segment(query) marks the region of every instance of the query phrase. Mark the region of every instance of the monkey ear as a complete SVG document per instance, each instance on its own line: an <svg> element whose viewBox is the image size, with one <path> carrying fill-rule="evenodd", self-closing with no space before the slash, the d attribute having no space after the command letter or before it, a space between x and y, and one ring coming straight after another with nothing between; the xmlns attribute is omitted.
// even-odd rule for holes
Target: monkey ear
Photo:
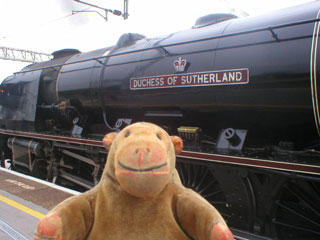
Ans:
<svg viewBox="0 0 320 240"><path fill-rule="evenodd" d="M181 152L183 148L183 142L181 138L177 136L171 136L171 139L173 143L175 152L177 154L181 153Z"/></svg>
<svg viewBox="0 0 320 240"><path fill-rule="evenodd" d="M106 134L103 139L102 142L103 142L103 146L108 150L110 150L111 146L113 141L117 135L117 132L113 132Z"/></svg>

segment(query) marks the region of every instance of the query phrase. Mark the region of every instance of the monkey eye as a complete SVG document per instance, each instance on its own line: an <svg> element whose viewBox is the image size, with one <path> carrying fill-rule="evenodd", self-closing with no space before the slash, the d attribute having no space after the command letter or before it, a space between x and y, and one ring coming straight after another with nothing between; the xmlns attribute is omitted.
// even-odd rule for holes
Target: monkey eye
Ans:
<svg viewBox="0 0 320 240"><path fill-rule="evenodd" d="M125 137L128 137L130 135L130 131L128 131L125 133Z"/></svg>
<svg viewBox="0 0 320 240"><path fill-rule="evenodd" d="M158 132L156 135L159 140L162 140L162 138L160 134Z"/></svg>

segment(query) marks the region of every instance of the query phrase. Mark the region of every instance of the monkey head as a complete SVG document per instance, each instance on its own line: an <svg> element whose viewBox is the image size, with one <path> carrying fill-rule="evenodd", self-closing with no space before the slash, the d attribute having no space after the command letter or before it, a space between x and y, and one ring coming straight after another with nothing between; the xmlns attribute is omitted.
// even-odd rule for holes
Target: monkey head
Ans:
<svg viewBox="0 0 320 240"><path fill-rule="evenodd" d="M102 143L109 152L107 162L107 171L114 171L114 176L123 189L128 193L139 198L148 198L153 197L162 191L173 176L175 167L175 154L180 153L183 147L183 142L178 136L169 136L166 131L156 125L150 123L140 122L126 127L119 133L110 133L105 136Z"/></svg>

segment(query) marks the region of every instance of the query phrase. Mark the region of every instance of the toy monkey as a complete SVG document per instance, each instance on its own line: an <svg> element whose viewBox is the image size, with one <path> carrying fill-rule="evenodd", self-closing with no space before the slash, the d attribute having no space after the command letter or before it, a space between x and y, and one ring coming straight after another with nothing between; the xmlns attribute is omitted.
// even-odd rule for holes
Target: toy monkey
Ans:
<svg viewBox="0 0 320 240"><path fill-rule="evenodd" d="M190 189L186 188L182 185L175 167L176 155L183 149L183 141L178 137L174 136L170 137L163 129L151 123L139 122L126 127L119 133L108 133L103 140L104 147L109 151L106 165L100 182L92 189L77 196L72 197L62 202L44 217L37 226L34 239L39 240L46 239L69 240L77 239L100 240L187 240L191 239L202 240L230 240L234 238L223 219L216 209L197 193Z"/></svg>

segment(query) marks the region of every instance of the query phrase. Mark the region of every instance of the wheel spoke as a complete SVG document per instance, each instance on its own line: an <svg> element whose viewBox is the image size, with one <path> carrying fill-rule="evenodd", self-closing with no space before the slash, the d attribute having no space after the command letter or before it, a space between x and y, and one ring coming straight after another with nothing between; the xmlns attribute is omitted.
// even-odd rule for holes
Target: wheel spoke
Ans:
<svg viewBox="0 0 320 240"><path fill-rule="evenodd" d="M202 174L202 176L196 188L196 191L199 191L199 187L202 186L203 183L207 175L206 174ZM206 171L208 171L207 168Z"/></svg>
<svg viewBox="0 0 320 240"><path fill-rule="evenodd" d="M196 186L197 182L198 168L196 165L192 165L193 169L194 176L193 177L194 180L191 187L192 188L194 189L197 185Z"/></svg>
<svg viewBox="0 0 320 240"><path fill-rule="evenodd" d="M297 216L298 216L313 224L318 225L320 224L318 223L317 223L301 214L294 210L288 207L283 204L279 203L281 202L276 202L277 205L283 208Z"/></svg>
<svg viewBox="0 0 320 240"><path fill-rule="evenodd" d="M189 186L191 186L191 177L192 179L191 172L191 168L189 164L188 164L186 168L187 168L187 174L186 178L187 176L187 181L188 181L186 185Z"/></svg>
<svg viewBox="0 0 320 240"><path fill-rule="evenodd" d="M215 183L216 183L216 180L215 179L212 181L206 186L201 190L199 192L202 196L202 193Z"/></svg>
<svg viewBox="0 0 320 240"><path fill-rule="evenodd" d="M307 232L318 235L320 236L320 232L311 230L309 229L296 226L289 224L285 224L287 223L280 222L276 220L273 220L273 223L284 226L286 227L295 229Z"/></svg>
<svg viewBox="0 0 320 240"><path fill-rule="evenodd" d="M201 195L211 204L217 208L217 209L224 218L230 219L232 217L227 213L229 212L228 205L226 201L226 198L218 182L214 176L212 171L205 165L201 165L189 163L179 162L177 165L177 169L179 173L182 182L184 186L192 189Z"/></svg>
<svg viewBox="0 0 320 240"><path fill-rule="evenodd" d="M205 198L208 198L215 195L223 193L222 192L222 190L220 190L213 192L202 196Z"/></svg>
<svg viewBox="0 0 320 240"><path fill-rule="evenodd" d="M185 185L186 181L185 183L185 179L182 169L182 164L178 163L177 165L177 169L179 173L179 176L183 185Z"/></svg>
<svg viewBox="0 0 320 240"><path fill-rule="evenodd" d="M283 187L279 189L279 197L274 203L275 209L276 211L274 215L275 217L272 221L279 239L319 239L320 233L320 213L319 209L320 203L319 193L320 187L319 183L306 180L289 179Z"/></svg>
<svg viewBox="0 0 320 240"><path fill-rule="evenodd" d="M313 207L309 204L307 200L305 200L305 197L304 197L299 193L291 187L287 186L286 188L298 199L303 203L304 203L304 207L305 206L308 208L315 214L319 217L320 217L320 213Z"/></svg>

